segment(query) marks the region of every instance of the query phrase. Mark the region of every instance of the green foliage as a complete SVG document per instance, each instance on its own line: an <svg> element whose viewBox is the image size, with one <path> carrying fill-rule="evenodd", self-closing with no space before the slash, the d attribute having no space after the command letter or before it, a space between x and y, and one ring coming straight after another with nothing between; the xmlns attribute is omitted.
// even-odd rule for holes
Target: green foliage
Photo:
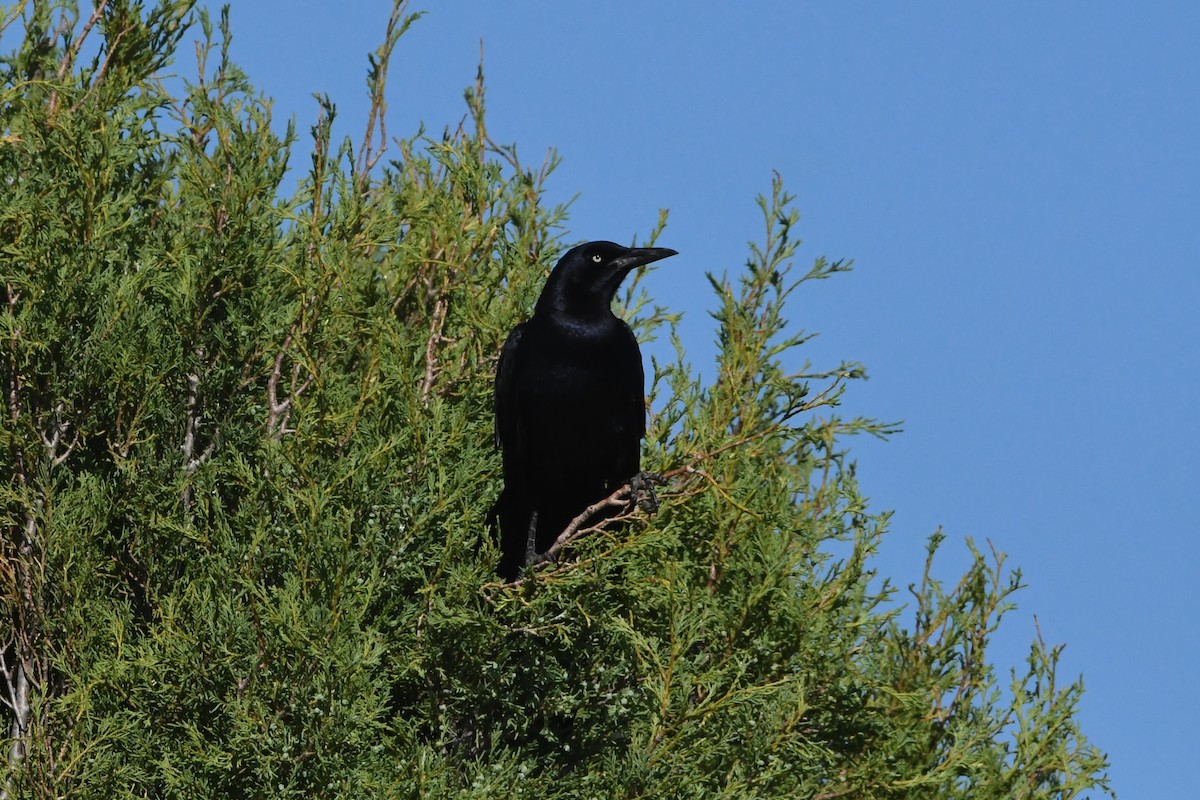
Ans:
<svg viewBox="0 0 1200 800"><path fill-rule="evenodd" d="M933 578L934 535L925 578L905 609L870 566L888 517L868 510L844 447L849 433L888 434L889 425L838 416L839 399L862 367L790 371L806 339L783 316L790 295L849 266L820 260L799 278L793 272L797 215L778 178L759 202L766 230L741 273L711 278L720 350L712 385L695 381L677 339L678 360L654 365L646 463L671 477L656 518L637 512L575 541L566 559L501 586L484 518L500 487L490 408L494 361L505 333L528 313L559 247L566 210L541 201L556 156L532 169L487 133L481 70L462 127L388 143L382 123L388 56L415 17L399 2L368 74L373 107L361 145L332 141L333 103L320 99L311 164L292 198L280 197L295 133L273 134L270 105L228 59L228 15L214 21L184 0L112 1L86 20L72 3L27 2L2 11L3 34L24 33L0 64L0 378L5 402L0 438L0 597L8 624L2 655L9 746L4 795L27 797L860 797L1067 798L1107 789L1104 758L1080 733L1075 715L1082 687L1055 684L1057 651L1035 642L1026 673L1002 687L985 649L1020 582L984 553L950 590ZM177 92L159 78L187 31L198 33L198 73ZM670 330L673 318L632 286L624 300L643 337ZM80 65L85 42L99 40L93 61Z"/></svg>

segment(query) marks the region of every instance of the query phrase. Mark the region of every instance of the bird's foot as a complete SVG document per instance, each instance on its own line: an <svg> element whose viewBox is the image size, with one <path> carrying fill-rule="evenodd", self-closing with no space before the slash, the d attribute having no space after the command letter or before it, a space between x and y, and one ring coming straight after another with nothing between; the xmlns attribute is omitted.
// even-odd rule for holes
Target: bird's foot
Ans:
<svg viewBox="0 0 1200 800"><path fill-rule="evenodd" d="M640 472L631 478L629 482L631 493L631 502L637 505L643 510L650 514L656 513L659 507L659 503L654 485L665 485L666 481L661 474L652 472Z"/></svg>

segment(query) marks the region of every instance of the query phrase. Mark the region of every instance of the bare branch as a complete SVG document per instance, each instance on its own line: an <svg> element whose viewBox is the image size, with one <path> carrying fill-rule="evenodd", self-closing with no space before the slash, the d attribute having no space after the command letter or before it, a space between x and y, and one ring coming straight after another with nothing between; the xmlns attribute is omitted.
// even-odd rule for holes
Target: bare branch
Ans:
<svg viewBox="0 0 1200 800"><path fill-rule="evenodd" d="M17 20L20 19L29 0L22 0L22 2L13 3L12 5L3 7L0 11L4 12L6 16L0 19L0 36Z"/></svg>
<svg viewBox="0 0 1200 800"><path fill-rule="evenodd" d="M185 434L180 448L182 452L185 476L190 478L212 455L218 442L218 435L214 435L205 449L197 457L195 454L196 434L199 427L198 392L201 377L196 373L190 373L187 378L188 389L185 405L186 413ZM192 508L193 490L189 480L181 495L181 501L185 510ZM198 348L197 355L202 356L204 351Z"/></svg>
<svg viewBox="0 0 1200 800"><path fill-rule="evenodd" d="M425 372L420 394L423 407L428 408L430 395L437 371L437 346L443 339L442 333L446 319L448 307L448 300L444 297L439 297L435 303L430 324L430 334L427 342L425 356Z"/></svg>
<svg viewBox="0 0 1200 800"><path fill-rule="evenodd" d="M79 442L80 436L77 428L71 442L63 449L59 449L62 443L63 435L72 428L71 421L63 419L64 404L60 401L55 407L50 431L41 433L40 437L47 453L51 467L57 467L66 461Z"/></svg>
<svg viewBox="0 0 1200 800"><path fill-rule="evenodd" d="M272 371L267 383L268 405L267 431L269 436L278 440L284 435L279 420L281 414L287 411L291 403L290 398L280 402L278 398L278 383L281 375L283 360L292 341L295 325L293 325L293 330L288 333L275 359Z"/></svg>
<svg viewBox="0 0 1200 800"><path fill-rule="evenodd" d="M73 65L84 43L92 29L102 16L109 0L99 0L92 14L81 30L79 35L68 52L64 54L58 70L57 77L60 81L64 78L67 72Z"/></svg>
<svg viewBox="0 0 1200 800"><path fill-rule="evenodd" d="M132 30L132 26L117 32L108 45L106 56L94 79L82 98L70 107L70 112L76 112L84 105L106 77L108 68L115 52L125 34Z"/></svg>
<svg viewBox="0 0 1200 800"><path fill-rule="evenodd" d="M21 329L16 327L9 341L9 368L10 382L8 394L8 402L10 419L14 432L20 416L21 375L17 367L16 342L21 336ZM15 475L20 486L26 485L27 481L23 448L18 444L14 444L13 448L15 457ZM12 284L6 281L5 285L7 296L8 312L15 317L17 304L22 294L13 288Z"/></svg>
<svg viewBox="0 0 1200 800"><path fill-rule="evenodd" d="M603 529L614 523L627 519L632 513L603 518L593 525L583 528L584 524L601 512L615 508L627 509L630 505L631 487L627 482L607 497L589 506L571 521L548 549L533 559L527 558L526 571L538 564L555 560L566 546L586 534ZM519 586L525 581L522 576L500 585L505 586Z"/></svg>
<svg viewBox="0 0 1200 800"><path fill-rule="evenodd" d="M595 524L583 527L589 521L604 511L618 508L627 509L631 506L632 489L630 483L625 483L609 496L589 506L572 520L560 534L550 548L526 565L526 569L542 562L555 560L564 548L585 534L605 529L614 523L628 519L633 513L604 517ZM779 432L785 422L801 410L810 408L828 394L827 390L809 403L787 413L780 420L763 430L726 444L709 452L692 456L691 463L674 468L658 476L658 482L663 483L680 476L696 476L702 478L728 501L745 513L758 517L754 512L740 504L709 474L696 466L700 462L711 459L722 453L773 433ZM507 586L518 586L524 581L523 577L501 584ZM715 579L715 563L710 570L710 578Z"/></svg>
<svg viewBox="0 0 1200 800"><path fill-rule="evenodd" d="M365 192L371 170L375 167L387 148L385 89L388 69L392 52L405 26L403 20L410 0L396 0L387 25L384 41L372 57L373 76L370 83L371 97L371 106L357 165L359 193ZM378 125L378 149L376 149L376 125Z"/></svg>
<svg viewBox="0 0 1200 800"><path fill-rule="evenodd" d="M15 668L15 674L10 684L10 706L13 710L13 718L10 727L10 736L11 742L8 754L8 763L11 769L17 769L25 759L27 749L26 740L32 708L29 694L30 684L23 660L18 659ZM8 786L0 794L0 799L9 797ZM5 674L7 679L9 673L6 664Z"/></svg>

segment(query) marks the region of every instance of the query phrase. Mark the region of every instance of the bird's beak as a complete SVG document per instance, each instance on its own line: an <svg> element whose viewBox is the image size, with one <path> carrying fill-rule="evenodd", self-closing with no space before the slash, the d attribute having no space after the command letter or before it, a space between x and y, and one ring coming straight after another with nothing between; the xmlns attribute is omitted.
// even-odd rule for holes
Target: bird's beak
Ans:
<svg viewBox="0 0 1200 800"><path fill-rule="evenodd" d="M611 262L611 266L622 273L677 254L675 250L667 248L648 247L650 248L632 248Z"/></svg>

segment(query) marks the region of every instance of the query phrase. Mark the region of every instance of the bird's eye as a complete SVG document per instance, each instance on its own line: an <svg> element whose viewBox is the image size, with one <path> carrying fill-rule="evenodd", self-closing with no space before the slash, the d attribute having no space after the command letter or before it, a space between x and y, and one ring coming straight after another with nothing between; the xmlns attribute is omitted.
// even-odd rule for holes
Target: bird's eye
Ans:
<svg viewBox="0 0 1200 800"><path fill-rule="evenodd" d="M602 256L599 254L595 254L592 256L592 260L596 263L600 263L602 260Z"/></svg>

